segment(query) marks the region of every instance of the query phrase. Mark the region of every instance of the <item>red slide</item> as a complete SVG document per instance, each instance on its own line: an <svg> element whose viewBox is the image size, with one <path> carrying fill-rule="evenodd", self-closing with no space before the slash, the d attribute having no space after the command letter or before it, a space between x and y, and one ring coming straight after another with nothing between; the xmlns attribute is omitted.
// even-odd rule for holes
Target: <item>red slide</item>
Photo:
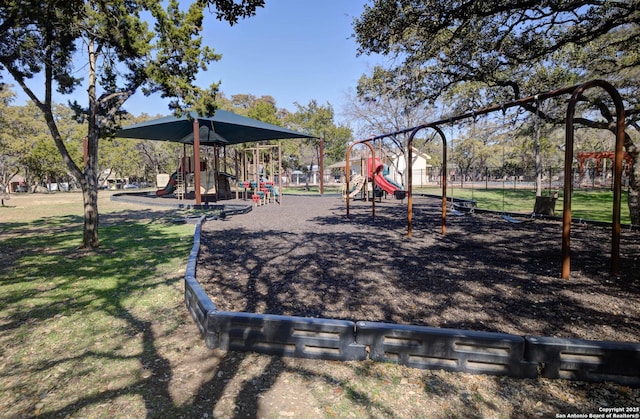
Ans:
<svg viewBox="0 0 640 419"><path fill-rule="evenodd" d="M177 172L174 172L170 177L170 178L167 184L164 189L160 189L156 191L156 196L162 196L173 193L173 192L176 188L177 180Z"/></svg>
<svg viewBox="0 0 640 419"><path fill-rule="evenodd" d="M368 159L368 176L375 179L375 184L381 189L387 193L394 195L398 199L404 199L406 195L405 191L398 185L389 178L388 178L383 174L384 170L384 166L380 160L375 159L375 163L372 168L372 159Z"/></svg>
<svg viewBox="0 0 640 419"><path fill-rule="evenodd" d="M386 179L383 174L383 169L384 165L379 159L375 158L375 163L372 168L372 160L371 158L367 160L368 166L368 178L375 178L375 184L379 187L386 192L390 194L395 194L396 191L401 190L397 186L393 184Z"/></svg>
<svg viewBox="0 0 640 419"><path fill-rule="evenodd" d="M375 184L387 193L395 195L396 191L400 190L399 188L388 181L382 174L382 172L378 172L375 176Z"/></svg>

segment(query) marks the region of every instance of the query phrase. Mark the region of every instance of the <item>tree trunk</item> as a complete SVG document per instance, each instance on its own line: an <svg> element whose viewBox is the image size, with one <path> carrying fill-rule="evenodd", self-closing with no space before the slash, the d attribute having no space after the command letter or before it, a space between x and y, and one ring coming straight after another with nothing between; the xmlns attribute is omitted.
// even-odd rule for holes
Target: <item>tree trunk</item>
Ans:
<svg viewBox="0 0 640 419"><path fill-rule="evenodd" d="M542 196L542 165L540 147L540 143L539 134L537 130L536 131L534 141L535 166L535 175L536 197Z"/></svg>
<svg viewBox="0 0 640 419"><path fill-rule="evenodd" d="M624 142L625 150L631 157L631 166L629 170L628 207L629 208L630 220L633 225L640 225L640 147L633 140L627 131Z"/></svg>
<svg viewBox="0 0 640 419"><path fill-rule="evenodd" d="M98 154L99 130L96 122L97 118L96 81L96 65L97 57L94 43L92 38L88 44L89 60L90 64L89 75L89 86L88 90L89 102L88 132L86 144L87 148L86 152L87 160L85 164L82 180L82 184L84 208L83 248L96 248L100 245L98 237L99 218L98 205Z"/></svg>
<svg viewBox="0 0 640 419"><path fill-rule="evenodd" d="M83 248L96 248L100 246L98 235L99 218L98 203L97 177L86 174L85 181L81 182L83 195L84 211Z"/></svg>
<svg viewBox="0 0 640 419"><path fill-rule="evenodd" d="M628 203L628 205L631 223L634 225L640 225L640 153L630 153L632 157L632 162L629 173Z"/></svg>
<svg viewBox="0 0 640 419"><path fill-rule="evenodd" d="M98 202L98 145L99 141L97 129L90 126L89 133L86 144L87 148L87 160L80 181L83 194L84 212L84 218L83 241L82 247L90 249L99 247L100 244L98 236L99 219Z"/></svg>

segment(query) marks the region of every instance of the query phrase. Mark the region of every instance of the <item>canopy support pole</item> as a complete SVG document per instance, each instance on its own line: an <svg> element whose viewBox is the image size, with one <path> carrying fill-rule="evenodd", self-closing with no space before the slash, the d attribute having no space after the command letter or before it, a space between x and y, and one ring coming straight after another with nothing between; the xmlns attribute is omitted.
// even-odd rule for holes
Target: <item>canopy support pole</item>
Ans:
<svg viewBox="0 0 640 419"><path fill-rule="evenodd" d="M239 185L240 179L238 155L238 149L234 150L234 157L235 177L235 199L238 200L239 198Z"/></svg>
<svg viewBox="0 0 640 419"><path fill-rule="evenodd" d="M195 194L195 201L197 205L200 205L202 201L201 196L201 191L200 187L201 183L200 162L200 132L198 119L194 119L193 123L194 145L193 143L194 163L194 172Z"/></svg>
<svg viewBox="0 0 640 419"><path fill-rule="evenodd" d="M279 141L278 144L278 182L279 186L278 193L278 204L282 206L282 201L284 193L283 194L282 172L282 152L281 141Z"/></svg>

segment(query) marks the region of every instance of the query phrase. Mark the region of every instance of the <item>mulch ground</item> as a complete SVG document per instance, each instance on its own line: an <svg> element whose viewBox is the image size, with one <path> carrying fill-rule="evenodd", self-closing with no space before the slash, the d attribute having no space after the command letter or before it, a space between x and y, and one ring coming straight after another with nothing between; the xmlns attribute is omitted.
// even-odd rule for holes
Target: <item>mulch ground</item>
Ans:
<svg viewBox="0 0 640 419"><path fill-rule="evenodd" d="M398 323L506 333L634 342L640 341L640 235L638 231L622 230L620 277L609 275L611 248L611 229L587 224L573 225L571 232L571 277L567 280L560 279L562 222L543 220L515 224L504 221L499 215L479 214L447 217L447 235L441 235L440 200L432 198L414 197L413 236L407 237L407 201L385 200L376 204L376 216L372 219L370 203L351 201L349 219L343 199L336 196L285 196L282 206L272 204L256 208L250 213L207 222L203 225L201 249L197 266L197 279L220 310Z"/></svg>

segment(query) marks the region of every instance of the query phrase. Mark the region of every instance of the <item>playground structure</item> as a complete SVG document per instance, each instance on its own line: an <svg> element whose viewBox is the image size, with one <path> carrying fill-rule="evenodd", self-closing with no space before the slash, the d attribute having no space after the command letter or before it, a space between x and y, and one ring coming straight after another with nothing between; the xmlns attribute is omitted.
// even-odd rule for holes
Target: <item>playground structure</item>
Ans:
<svg viewBox="0 0 640 419"><path fill-rule="evenodd" d="M131 138L177 142L185 145L185 158L187 144L192 145L194 162L201 162L201 145L213 146L212 171L213 175L204 179L208 183L210 178L214 190L211 196L214 200L227 198L231 198L231 190L227 187L230 179L238 180L239 169L238 152L235 157L235 175L220 171L222 165L227 168L226 147L244 143L257 143L264 141L297 138L315 138L314 136L294 131L286 128L218 109L212 116L202 116L193 112L179 117L173 116L164 117L129 126L118 131L114 134L120 138ZM202 170L194 170L193 175L194 197L196 205L201 205L204 193L206 199L207 189L202 190ZM220 158L220 149L225 157L221 165ZM238 181L236 183L236 198L239 193Z"/></svg>
<svg viewBox="0 0 640 419"><path fill-rule="evenodd" d="M169 176L169 179L165 182L161 181L165 178L161 175L158 175L158 186L163 183L167 183L165 187L156 191L156 196L163 196L171 194L175 192L178 187L178 176L179 170Z"/></svg>
<svg viewBox="0 0 640 419"><path fill-rule="evenodd" d="M192 194L195 195L196 186L194 182L196 171L200 178L199 191L205 202L210 200L229 199L230 195L229 179L230 175L219 171L218 162L216 158L214 161L213 170L208 170L210 164L205 160L200 160L198 168L191 157L186 155L186 145L184 155L180 160L178 167L175 172L170 175L168 179L164 181L163 177L158 176L158 186L160 187L156 192L156 196L173 196L179 200L183 200Z"/></svg>
<svg viewBox="0 0 640 419"><path fill-rule="evenodd" d="M378 186L382 190L387 193L394 195L398 199L404 199L405 195L401 185L397 184L389 175L389 166L376 159L372 158L367 160L367 173L370 178L374 179L374 185Z"/></svg>
<svg viewBox="0 0 640 419"><path fill-rule="evenodd" d="M236 199L240 198L240 189L243 189L242 193L243 199L248 199L249 195L256 206L267 204L271 202L282 204L282 157L281 143L275 144L262 144L256 143L255 147L251 147L236 151L235 160L237 179L244 179L236 181Z"/></svg>
<svg viewBox="0 0 640 419"><path fill-rule="evenodd" d="M585 162L589 160L596 160L596 166L593 176L593 180L595 184L595 177L601 175L606 178L606 160L615 160L615 152L580 152L577 156L579 164L579 171L580 179L583 179L585 175ZM629 173L632 162L631 156L626 151L623 155L624 163L624 170L627 176ZM605 165L603 167L603 161L605 161Z"/></svg>
<svg viewBox="0 0 640 419"><path fill-rule="evenodd" d="M402 186L395 181L391 176L390 169L388 165L381 162L380 159L371 157L367 159L364 158L360 159L360 173L351 179L352 183L349 188L343 187L342 194L344 199L348 198L352 199L360 195L363 200L375 199L377 197L381 197L383 193L391 194L397 199L405 199L405 192Z"/></svg>
<svg viewBox="0 0 640 419"><path fill-rule="evenodd" d="M206 160L201 160L198 174L200 179L199 183L200 195L205 202L231 198L235 195L236 199L251 199L257 205L262 205L271 202L281 203L282 178L281 151L281 144L262 144L256 143L255 147L244 148L235 151L230 165L226 148L214 146L212 170L207 170L210 165ZM159 188L156 192L156 196L172 196L180 200L195 194L195 187L196 167L191 156L187 156L185 145L185 151L177 170L166 178L158 177L158 184ZM232 181L235 181L235 194L232 191Z"/></svg>
<svg viewBox="0 0 640 419"><path fill-rule="evenodd" d="M413 148L413 141L417 133L425 129L432 129L439 135L443 144L443 158L441 174L442 194L442 216L441 233L446 234L447 197L446 193L447 153L447 139L440 126L471 118L500 111L504 112L510 107L527 107L537 113L541 102L552 97L571 95L567 107L565 127L565 156L563 209L561 278L568 279L570 274L570 250L572 175L572 166L574 150L574 119L575 109L580 97L586 90L597 87L601 88L607 92L613 101L616 111L616 139L614 155L614 169L611 259L610 271L612 275L617 275L619 271L620 239L620 219L622 176L622 164L624 156L625 118L624 107L619 92L609 83L603 80L593 80L582 84L547 92L505 103L484 108L467 113L423 124L395 132L383 134L355 142L350 145L346 154L347 167L346 174L346 187L349 191L350 176L349 161L352 149L355 145L364 144L369 148L373 160L375 156L375 150L371 142L394 136L409 134L407 142L407 160L411 167ZM407 193L408 197L407 214L407 236L412 237L412 175L413 169L409 167L407 174ZM346 198L346 216L350 216L349 197L347 193ZM372 200L372 217L375 217L375 200Z"/></svg>

